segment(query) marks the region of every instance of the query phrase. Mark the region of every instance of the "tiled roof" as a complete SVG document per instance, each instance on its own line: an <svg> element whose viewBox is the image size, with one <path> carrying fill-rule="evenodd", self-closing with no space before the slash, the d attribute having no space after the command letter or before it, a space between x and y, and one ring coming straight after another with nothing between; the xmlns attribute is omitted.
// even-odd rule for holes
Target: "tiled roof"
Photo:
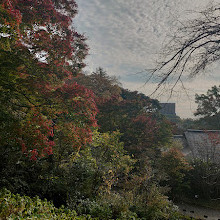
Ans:
<svg viewBox="0 0 220 220"><path fill-rule="evenodd" d="M210 130L206 131L202 130L194 130L190 129L185 132L185 137L188 145L191 150L192 156L195 158L199 158L205 161L211 160L213 162L219 162L220 160L220 130Z"/></svg>

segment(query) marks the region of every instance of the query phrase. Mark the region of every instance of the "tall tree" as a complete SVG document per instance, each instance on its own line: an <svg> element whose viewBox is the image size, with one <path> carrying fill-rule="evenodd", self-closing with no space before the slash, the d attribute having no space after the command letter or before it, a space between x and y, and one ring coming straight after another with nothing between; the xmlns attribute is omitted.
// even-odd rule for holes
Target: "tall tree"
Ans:
<svg viewBox="0 0 220 220"><path fill-rule="evenodd" d="M121 92L120 83L115 76L109 76L103 68L100 67L96 69L96 71L88 75L84 74L80 74L77 78L73 79L78 83L85 86L86 88L91 89L94 93L96 100L97 103L101 103L106 101L110 99L120 97Z"/></svg>
<svg viewBox="0 0 220 220"><path fill-rule="evenodd" d="M78 83L86 86L94 91L97 104L99 110L97 117L100 132L106 132L119 130L122 134L121 139L125 144L125 148L129 153L139 157L148 151L151 146L156 148L165 144L169 141L170 133L170 124L159 114L158 110L160 107L158 101L151 99L147 96L136 91L132 92L122 88L116 78L108 75L102 68L99 68L90 75L81 75L75 79Z"/></svg>
<svg viewBox="0 0 220 220"><path fill-rule="evenodd" d="M197 124L199 124L205 129L220 129L220 86L214 86L206 92L208 93L199 95L197 93L195 99L198 105L197 109L195 113L196 116L201 116L201 117L197 122Z"/></svg>
<svg viewBox="0 0 220 220"><path fill-rule="evenodd" d="M77 6L75 1L61 0L47 0L43 1L32 0L28 1L24 0L5 0L0 2L0 32L1 36L0 41L0 56L1 82L0 86L1 100L1 138L3 139L2 146L7 147L13 145L21 146L24 153L34 160L39 156L52 153L52 147L56 145L62 147L74 147L78 149L91 139L91 128L96 125L95 114L96 116L96 106L94 100L93 93L89 90L75 83L71 83L68 80L76 76L85 65L83 61L87 53L87 47L84 36L77 33L72 26L72 20L76 13Z"/></svg>
<svg viewBox="0 0 220 220"><path fill-rule="evenodd" d="M219 113L220 111L220 84L217 88L217 86L213 86L212 88L208 90L206 95L204 94L198 95L197 93L195 99L197 104L198 104L197 110L195 114L195 115L208 116L213 116Z"/></svg>

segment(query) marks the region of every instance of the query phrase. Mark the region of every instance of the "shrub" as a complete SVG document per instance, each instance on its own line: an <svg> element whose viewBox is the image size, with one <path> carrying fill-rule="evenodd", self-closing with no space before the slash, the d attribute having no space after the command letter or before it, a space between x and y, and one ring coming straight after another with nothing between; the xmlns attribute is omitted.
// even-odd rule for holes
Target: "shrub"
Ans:
<svg viewBox="0 0 220 220"><path fill-rule="evenodd" d="M31 198L27 196L21 196L18 194L13 194L9 191L5 189L4 189L0 191L0 219L60 219L70 219L79 220L92 219L89 215L85 216L77 216L77 213L73 210L66 209L63 207L59 208L55 208L55 206L50 202L46 200L42 200L37 197Z"/></svg>
<svg viewBox="0 0 220 220"><path fill-rule="evenodd" d="M99 219L105 220L110 219L112 219L112 211L109 205L106 203L99 202L90 200L91 199L83 199L85 200L80 200L79 199L78 204L76 207L77 212L82 215L83 214L88 214Z"/></svg>

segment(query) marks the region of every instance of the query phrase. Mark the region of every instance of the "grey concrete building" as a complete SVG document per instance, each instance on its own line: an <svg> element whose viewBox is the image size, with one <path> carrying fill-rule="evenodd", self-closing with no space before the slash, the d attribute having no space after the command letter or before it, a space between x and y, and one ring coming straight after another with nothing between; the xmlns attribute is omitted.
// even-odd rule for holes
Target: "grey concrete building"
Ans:
<svg viewBox="0 0 220 220"><path fill-rule="evenodd" d="M176 116L176 112L175 103L160 103L161 108L160 113L164 115L171 115Z"/></svg>

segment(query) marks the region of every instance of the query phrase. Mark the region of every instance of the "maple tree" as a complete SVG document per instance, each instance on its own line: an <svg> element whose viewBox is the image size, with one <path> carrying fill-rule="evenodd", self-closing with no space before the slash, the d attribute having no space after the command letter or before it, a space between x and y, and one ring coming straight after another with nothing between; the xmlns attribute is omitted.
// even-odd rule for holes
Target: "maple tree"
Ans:
<svg viewBox="0 0 220 220"><path fill-rule="evenodd" d="M0 9L1 13L0 18L0 58L1 80L0 88L2 109L0 117L2 121L1 132L1 137L3 146L18 145L22 147L22 151L34 161L39 157L52 154L52 147L57 145L58 139L62 138L66 144L61 146L60 141L59 146L63 147L67 145L74 147L78 149L86 143L91 140L91 130L96 124L95 116L97 111L94 99L93 93L89 90L75 83L68 81L77 75L85 65L83 60L87 54L88 47L85 43L85 37L76 32L72 26L72 21L77 11L77 6L75 1L62 0L63 1L51 0L38 1L36 0L2 0L0 3Z"/></svg>
<svg viewBox="0 0 220 220"><path fill-rule="evenodd" d="M157 100L153 100L143 94L137 92L133 92L121 88L121 94L120 98L115 97L99 105L98 106L100 111L97 116L98 122L100 126L100 130L104 132L108 131L112 131L119 130L123 134L121 139L125 144L125 149L131 154L133 154L138 157L144 157L143 155L144 151L145 153L151 148L162 146L169 142L170 132L170 126L158 112L159 105Z"/></svg>

